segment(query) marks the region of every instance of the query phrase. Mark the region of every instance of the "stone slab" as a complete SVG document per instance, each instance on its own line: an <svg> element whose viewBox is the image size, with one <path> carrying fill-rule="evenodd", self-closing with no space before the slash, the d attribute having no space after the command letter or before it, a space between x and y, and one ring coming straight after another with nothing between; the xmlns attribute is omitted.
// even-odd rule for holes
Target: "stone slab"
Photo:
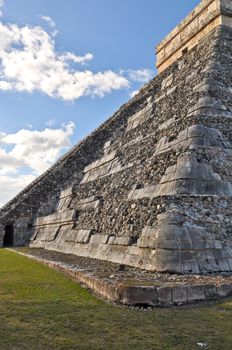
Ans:
<svg viewBox="0 0 232 350"><path fill-rule="evenodd" d="M69 276L73 279L84 284L85 286L89 288L95 293L102 296L110 301L126 305L160 307L168 307L196 302L198 302L227 297L232 295L232 284L223 284L219 286L213 285L187 285L153 286L148 286L138 285L132 286L121 283L116 283L105 278L100 278L96 275L91 274L86 270L71 267L67 264L57 261L48 260L36 256L9 249L14 252L21 255L50 267Z"/></svg>

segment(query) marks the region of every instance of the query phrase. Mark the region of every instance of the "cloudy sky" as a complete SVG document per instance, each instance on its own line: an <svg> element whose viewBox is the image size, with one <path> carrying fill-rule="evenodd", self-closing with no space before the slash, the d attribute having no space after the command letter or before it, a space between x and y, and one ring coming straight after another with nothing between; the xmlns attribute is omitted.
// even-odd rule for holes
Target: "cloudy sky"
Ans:
<svg viewBox="0 0 232 350"><path fill-rule="evenodd" d="M73 145L110 116L123 103L130 99L141 86L156 75L154 47L199 1L195 0L111 0L0 0L0 207L30 182L43 172Z"/></svg>

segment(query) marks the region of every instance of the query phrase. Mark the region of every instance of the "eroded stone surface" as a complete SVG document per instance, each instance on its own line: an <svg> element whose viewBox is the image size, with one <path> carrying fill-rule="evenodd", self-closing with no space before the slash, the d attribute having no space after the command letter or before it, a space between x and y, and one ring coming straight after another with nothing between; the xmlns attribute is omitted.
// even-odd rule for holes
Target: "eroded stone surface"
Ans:
<svg viewBox="0 0 232 350"><path fill-rule="evenodd" d="M30 246L104 260L152 271L183 273L231 272L232 268L232 130L231 126L232 104L231 88L232 84L232 29L221 25L207 34L191 51L143 87L137 95L101 126L63 157L50 169L0 210L0 241L2 245L6 225L12 225L14 229L15 245L30 244Z"/></svg>

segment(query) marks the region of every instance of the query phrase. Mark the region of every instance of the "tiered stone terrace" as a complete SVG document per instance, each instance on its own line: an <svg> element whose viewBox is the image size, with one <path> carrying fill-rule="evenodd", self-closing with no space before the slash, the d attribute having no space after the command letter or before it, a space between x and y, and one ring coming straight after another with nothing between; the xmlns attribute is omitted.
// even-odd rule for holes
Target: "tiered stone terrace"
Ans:
<svg viewBox="0 0 232 350"><path fill-rule="evenodd" d="M202 34L188 52L169 63L164 71L143 87L137 95L101 126L64 156L47 172L0 210L0 238L2 243L6 226L14 227L14 245L28 244L32 247L45 249L113 262L151 271L202 274L213 272L232 272L232 181L232 120L232 32L229 19L232 13L232 0L204 0L176 31L178 33L191 25L193 17L199 20L204 12L203 27L197 27ZM211 27L204 23L214 23L214 14L226 21ZM174 33L169 37L174 40Z"/></svg>

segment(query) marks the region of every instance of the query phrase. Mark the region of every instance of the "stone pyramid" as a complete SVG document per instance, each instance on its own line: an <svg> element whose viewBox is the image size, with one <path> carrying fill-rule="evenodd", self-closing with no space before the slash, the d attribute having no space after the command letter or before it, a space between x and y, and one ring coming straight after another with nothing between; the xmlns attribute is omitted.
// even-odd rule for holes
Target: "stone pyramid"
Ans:
<svg viewBox="0 0 232 350"><path fill-rule="evenodd" d="M232 60L232 0L203 0L157 47L157 66L159 74L141 89L139 93L96 130L78 144L52 167L0 210L0 242L4 244L21 245L28 244L32 247L37 247L120 263L153 271L185 273L201 273L227 271L232 271Z"/></svg>

